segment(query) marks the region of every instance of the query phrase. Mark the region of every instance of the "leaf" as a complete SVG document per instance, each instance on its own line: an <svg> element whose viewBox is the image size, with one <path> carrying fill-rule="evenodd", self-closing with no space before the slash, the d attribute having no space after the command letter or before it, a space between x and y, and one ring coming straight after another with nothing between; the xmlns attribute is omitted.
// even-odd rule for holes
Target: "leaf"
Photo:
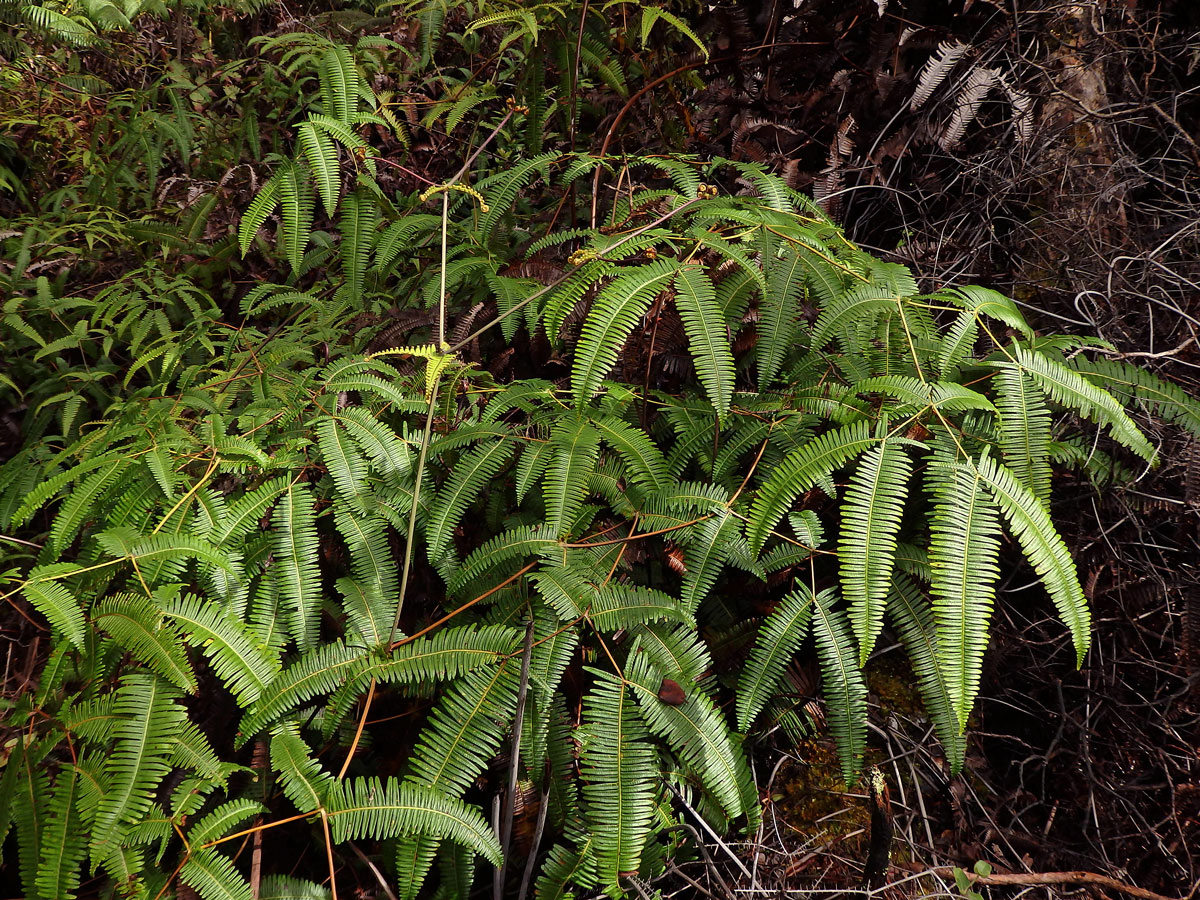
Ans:
<svg viewBox="0 0 1200 900"><path fill-rule="evenodd" d="M306 483L294 483L280 498L273 515L272 541L276 556L274 564L283 600L288 604L289 629L301 650L312 648L316 643L318 618L322 600L321 579L318 561L319 538L316 530L312 496Z"/></svg>
<svg viewBox="0 0 1200 900"><path fill-rule="evenodd" d="M738 680L736 703L739 731L746 732L776 691L788 665L806 636L815 598L810 589L802 587L786 595L759 628L755 642Z"/></svg>
<svg viewBox="0 0 1200 900"><path fill-rule="evenodd" d="M1090 643L1091 617L1087 602L1078 578L1077 570L1064 541L1055 528L1043 504L1002 465L986 456L977 461L976 471L986 485L1030 563L1038 574L1071 632L1077 656L1077 666L1081 665Z"/></svg>
<svg viewBox="0 0 1200 900"><path fill-rule="evenodd" d="M550 459L543 485L543 495L546 512L546 524L550 533L559 536L567 536L588 490L588 479L594 470L599 451L600 433L585 419L563 418L550 435Z"/></svg>
<svg viewBox="0 0 1200 900"><path fill-rule="evenodd" d="M826 433L789 452L773 470L758 492L751 507L747 538L755 552L760 552L770 532L787 511L796 497L853 457L867 450L880 440L872 436L870 422L859 421Z"/></svg>
<svg viewBox="0 0 1200 900"><path fill-rule="evenodd" d="M913 464L901 446L886 441L864 453L846 491L842 512L839 566L843 597L850 603L849 616L859 648L859 665L865 665L882 628L884 607L890 584L897 539Z"/></svg>
<svg viewBox="0 0 1200 900"><path fill-rule="evenodd" d="M867 687L857 663L845 615L833 606L833 595L827 591L817 595L813 604L812 626L822 671L822 680L831 730L837 742L843 777L848 786L857 782L861 769L867 731Z"/></svg>
<svg viewBox="0 0 1200 900"><path fill-rule="evenodd" d="M626 683L606 673L594 671L596 682L584 699L584 734L580 760L586 818L589 824L598 877L605 885L617 886L621 873L637 871L654 812L656 770L654 750L647 741L648 733Z"/></svg>
<svg viewBox="0 0 1200 900"><path fill-rule="evenodd" d="M735 386L735 368L724 319L716 300L715 288L701 266L684 265L680 267L675 284L675 304L682 320L697 374L720 421L724 423L728 413Z"/></svg>
<svg viewBox="0 0 1200 900"><path fill-rule="evenodd" d="M503 466L507 464L515 450L511 441L501 439L478 445L466 453L453 467L449 477L434 499L426 528L429 560L435 563L450 546L454 529L470 505L476 501Z"/></svg>
<svg viewBox="0 0 1200 900"><path fill-rule="evenodd" d="M932 571L932 590L935 596L934 613L938 628L938 647L945 666L951 700L958 717L960 730L965 726L979 688L982 659L987 644L998 569L1000 525L993 500L986 492L982 477L974 468L935 457L930 463L928 489L935 501L930 527L929 559Z"/></svg>
<svg viewBox="0 0 1200 900"><path fill-rule="evenodd" d="M618 276L598 294L584 325L576 349L571 381L577 407L582 408L598 390L601 381L616 362L618 354L637 322L648 310L656 295L666 287L676 270L674 261L663 259L628 270Z"/></svg>

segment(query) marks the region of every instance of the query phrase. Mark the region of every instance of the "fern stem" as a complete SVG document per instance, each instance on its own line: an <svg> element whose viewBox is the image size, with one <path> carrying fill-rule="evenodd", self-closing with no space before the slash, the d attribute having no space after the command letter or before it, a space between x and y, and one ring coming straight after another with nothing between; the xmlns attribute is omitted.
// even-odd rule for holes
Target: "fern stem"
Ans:
<svg viewBox="0 0 1200 900"><path fill-rule="evenodd" d="M387 643L392 646L402 613L411 568L416 527L416 521L422 483L431 437L432 425L437 402L437 396L440 379L440 372L435 378L432 385L415 474L413 498L406 530L405 552L396 608Z"/></svg>
<svg viewBox="0 0 1200 900"><path fill-rule="evenodd" d="M534 622L531 618L527 624L522 657L522 662L516 709L514 714L508 785L508 793L501 831L502 863L496 870L494 889L495 900L502 900L509 855L509 851L515 807L520 757L520 741L527 699L534 632Z"/></svg>

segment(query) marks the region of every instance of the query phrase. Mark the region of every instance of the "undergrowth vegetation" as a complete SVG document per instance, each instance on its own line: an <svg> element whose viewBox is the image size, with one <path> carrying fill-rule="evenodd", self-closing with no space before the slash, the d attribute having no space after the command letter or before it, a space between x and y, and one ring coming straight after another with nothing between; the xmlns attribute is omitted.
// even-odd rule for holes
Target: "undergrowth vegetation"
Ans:
<svg viewBox="0 0 1200 900"><path fill-rule="evenodd" d="M716 832L757 827L761 799L748 761L755 735L776 727L795 738L815 727L789 687L789 665L806 651L818 660L827 722L845 782L856 783L868 748L864 669L886 628L902 642L950 771L961 769L1005 544L1015 545L1055 606L1077 664L1089 647L1089 603L1050 510L1055 467L1073 467L1104 483L1155 465L1156 449L1129 414L1152 414L1200 434L1200 407L1168 382L1097 352L1103 342L1034 332L1011 299L967 284L923 291L912 271L861 250L808 198L755 164L658 152L609 157L579 149L604 114L596 95L630 97L636 84L687 83L670 56L704 46L682 8L553 3L504 7L407 3L377 22L369 8L254 38L227 59L217 53L247 36L207 9L188 65L170 59L151 86L122 86L118 47L138 45L105 6L20 8L44 41L5 70L9 96L40 83L2 125L45 152L3 156L9 195L0 402L21 414L21 447L0 469L0 526L7 554L0 592L51 633L35 686L7 711L0 832L28 897L114 896L326 897L381 878L397 897L465 897L493 866L497 892L552 898L595 888L617 897L689 849L698 818ZM262 846L277 841L303 862L261 866ZM538 823L523 847L513 836L517 801ZM169 57L177 34L149 13Z"/></svg>

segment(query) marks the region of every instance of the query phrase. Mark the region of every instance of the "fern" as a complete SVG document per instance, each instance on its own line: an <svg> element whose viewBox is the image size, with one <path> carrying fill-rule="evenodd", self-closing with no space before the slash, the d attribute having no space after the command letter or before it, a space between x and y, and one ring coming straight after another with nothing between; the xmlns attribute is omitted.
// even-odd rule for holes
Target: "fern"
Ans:
<svg viewBox="0 0 1200 900"><path fill-rule="evenodd" d="M822 677L831 729L837 742L843 778L847 785L855 784L860 773L866 740L866 684L858 667L845 615L833 605L833 596L823 591L812 600L812 628L821 665Z"/></svg>
<svg viewBox="0 0 1200 900"><path fill-rule="evenodd" d="M571 382L577 406L582 407L599 389L600 382L616 362L619 351L638 320L648 309L655 296L666 287L676 268L670 261L660 260L619 275L597 296L581 334L572 371Z"/></svg>
<svg viewBox="0 0 1200 900"><path fill-rule="evenodd" d="M935 458L929 467L930 491L935 498L929 553L935 598L934 611L938 626L938 645L945 661L951 702L958 716L960 731L965 725L979 687L982 659L988 636L988 624L992 611L998 568L1000 526L997 512L979 474L971 466Z"/></svg>
<svg viewBox="0 0 1200 900"><path fill-rule="evenodd" d="M882 628L884 608L890 582L908 482L912 471L911 461L901 447L885 442L864 454L846 492L846 502L842 509L842 527L839 548L839 567L843 595L850 605L849 614L859 649L859 664L864 665Z"/></svg>

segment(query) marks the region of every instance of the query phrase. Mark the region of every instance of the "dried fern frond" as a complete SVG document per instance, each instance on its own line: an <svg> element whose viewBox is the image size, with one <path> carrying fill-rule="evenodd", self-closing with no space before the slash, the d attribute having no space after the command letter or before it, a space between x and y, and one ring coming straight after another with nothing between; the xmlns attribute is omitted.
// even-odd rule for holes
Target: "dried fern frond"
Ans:
<svg viewBox="0 0 1200 900"><path fill-rule="evenodd" d="M969 125L975 120L980 106L991 90L1001 82L1001 72L996 68L978 67L972 69L963 88L956 97L954 112L938 139L940 146L947 150L955 146L961 139Z"/></svg>
<svg viewBox="0 0 1200 900"><path fill-rule="evenodd" d="M969 45L956 41L945 41L939 45L937 52L926 62L919 76L916 90L910 102L910 111L917 111L927 102L934 92L945 80L958 61L971 49Z"/></svg>

